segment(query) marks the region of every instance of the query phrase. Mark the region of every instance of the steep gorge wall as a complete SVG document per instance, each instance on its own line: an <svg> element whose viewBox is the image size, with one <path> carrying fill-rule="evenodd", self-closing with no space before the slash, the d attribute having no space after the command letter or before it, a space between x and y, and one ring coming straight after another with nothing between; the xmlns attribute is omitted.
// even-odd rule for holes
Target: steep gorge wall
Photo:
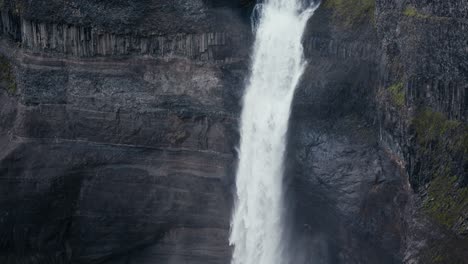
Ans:
<svg viewBox="0 0 468 264"><path fill-rule="evenodd" d="M175 5L160 1L116 1L106 10L99 1L83 1L76 3L53 1L44 6L42 2L5 1L1 16L1 38L0 145L1 216L0 225L0 262L5 263L121 263L222 263L226 263L231 256L227 240L231 204L230 183L235 156L233 142L237 142L237 116L246 68L246 57L249 47L250 29L240 17L242 9L225 4L215 6L208 2L196 1ZM160 10L154 14L144 13L146 9ZM100 13L100 18L89 19Z"/></svg>
<svg viewBox="0 0 468 264"><path fill-rule="evenodd" d="M407 193L407 202L394 206L393 211L398 215L392 221L397 224L398 233L401 238L401 259L408 263L418 260L422 263L462 263L467 257L463 250L467 245L466 231L468 206L467 185L467 123L467 36L466 4L462 1L446 1L439 3L428 1L353 1L327 0L322 3L323 10L312 19L310 27L310 39L321 39L321 44L308 46L305 38L305 46L309 54L309 70L306 74L303 86L296 101L295 111L299 124L318 118L332 119L337 125L343 120L352 120L353 114L365 117L368 126L375 128L379 142L403 172L403 185L396 188L405 193L407 179L411 187ZM310 141L300 142L296 147L309 144L312 150L304 150L311 158L301 163L312 163L309 169L313 175L324 171L314 155L326 155L312 149L328 141L312 132ZM383 231L370 227L369 232L377 235ZM341 52L334 52L333 46L341 46ZM395 193L394 200L405 197ZM346 129L352 131L354 127L345 125ZM366 127L366 121L358 126ZM398 224L398 219L406 220ZM312 124L308 129L314 131ZM385 209L385 202L380 207Z"/></svg>
<svg viewBox="0 0 468 264"><path fill-rule="evenodd" d="M379 57L381 53L378 37L371 22L374 6L366 1L329 1L324 1L309 23L304 43L308 64L300 86L296 94L291 120L289 153L287 177L290 181L290 200L292 204L292 220L295 224L295 233L304 243L307 252L311 252L310 260L316 263L401 263L403 258L400 250L402 246L404 205L407 198L404 183L398 168L378 146L377 119L373 111L375 88L379 82Z"/></svg>
<svg viewBox="0 0 468 264"><path fill-rule="evenodd" d="M0 222L0 260L7 263L20 261L97 263L108 260L112 263L227 263L230 255L227 239L229 226L232 172L234 167L239 102L247 73L251 31L238 1L178 1L174 3L154 0L66 1L4 1L1 15L0 108L0 175L3 213ZM443 1L325 0L310 24L303 44L309 63L295 100L290 131L290 167L296 204L298 233L312 236L303 238L311 252L319 247L318 257L327 262L410 263L457 263L466 259L467 198L466 151L467 59L467 6L464 0Z"/></svg>
<svg viewBox="0 0 468 264"><path fill-rule="evenodd" d="M468 38L466 31L468 24L466 9L468 5L462 1L447 1L443 3L436 3L425 1L378 1L376 12L378 30L383 39L382 69L385 75L378 100L379 117L382 130L382 142L396 153L400 158L413 188L421 199L416 202L416 207L436 225L450 232L444 239L431 237L427 239L427 247L420 257L422 262L449 263L463 262L467 257L462 248L467 248L468 204L467 144L468 136L467 117L468 93L468 52L467 48ZM414 232L410 237L417 237Z"/></svg>

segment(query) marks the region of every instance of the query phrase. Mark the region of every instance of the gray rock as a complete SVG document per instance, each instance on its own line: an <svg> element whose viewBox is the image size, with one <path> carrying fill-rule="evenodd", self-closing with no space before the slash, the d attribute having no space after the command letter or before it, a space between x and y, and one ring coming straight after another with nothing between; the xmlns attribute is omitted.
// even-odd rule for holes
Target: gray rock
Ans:
<svg viewBox="0 0 468 264"><path fill-rule="evenodd" d="M19 1L4 0L0 17L0 70L0 263L229 263L231 251L228 242L241 96L247 76L252 37L248 16L248 1L79 0L75 1ZM450 264L466 260L466 234L440 227L421 209L431 178L427 155L416 143L411 121L420 109L430 108L466 126L466 86L467 80L466 17L468 5L462 0L435 2L376 0L373 18L363 14L348 26L337 20L333 7L323 5L310 21L304 40L304 49L309 63L295 97L289 133L286 178L291 236L287 242L299 263L431 263L436 258L451 256ZM461 155L449 153L461 186L468 177L464 171L466 161ZM400 106L391 100L388 87L401 82L404 99ZM459 230L466 226L464 210L454 226ZM418 13L408 16L407 7Z"/></svg>

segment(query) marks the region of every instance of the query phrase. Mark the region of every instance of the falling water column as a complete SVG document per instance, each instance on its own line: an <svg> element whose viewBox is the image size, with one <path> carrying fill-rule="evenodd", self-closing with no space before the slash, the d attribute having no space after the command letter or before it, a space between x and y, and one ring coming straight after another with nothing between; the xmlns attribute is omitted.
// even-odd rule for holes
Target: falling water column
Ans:
<svg viewBox="0 0 468 264"><path fill-rule="evenodd" d="M244 96L243 109L241 117L241 137L238 168L236 181L237 195L231 226L230 244L234 246L232 264L278 264L289 263L282 244L284 235L283 196L283 165L289 116L293 94L304 69L303 49L301 41L307 20L316 8L310 6L304 7L301 0L267 0L264 4L257 6L260 19L257 26L252 69L250 80Z"/></svg>

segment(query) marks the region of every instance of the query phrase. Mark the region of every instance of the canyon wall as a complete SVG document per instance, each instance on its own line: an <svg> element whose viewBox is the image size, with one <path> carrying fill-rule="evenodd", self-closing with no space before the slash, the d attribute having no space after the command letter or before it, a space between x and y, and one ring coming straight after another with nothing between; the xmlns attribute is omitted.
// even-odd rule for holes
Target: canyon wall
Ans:
<svg viewBox="0 0 468 264"><path fill-rule="evenodd" d="M377 30L382 39L382 56L381 63L382 79L377 98L382 144L398 155L412 188L418 196L412 203L418 213L408 222L407 258L419 258L421 263L464 263L468 257L464 248L468 248L468 195L467 152L468 134L467 119L468 85L467 14L468 5L463 1L447 1L443 3L436 3L429 1L378 1L376 9ZM420 228L425 221L429 222L425 228ZM422 247L419 255L415 252Z"/></svg>
<svg viewBox="0 0 468 264"><path fill-rule="evenodd" d="M246 68L246 60L249 48L250 28L241 18L242 9L196 1L168 5L163 1L125 3L118 0L105 11L97 0L70 3L54 2L49 4L18 2L4 2L1 20L2 86L0 100L1 182L0 263L119 263L227 263L231 255L227 242L232 198L230 184L235 156L234 144L237 140L237 116ZM141 14L148 8L158 9L155 13ZM101 11L101 17L87 20ZM72 9L74 15L68 16L68 9Z"/></svg>
<svg viewBox="0 0 468 264"><path fill-rule="evenodd" d="M313 241L316 233L322 232L326 241L322 255L336 255L347 260L340 262L400 263L462 263L466 260L468 196L467 177L467 65L466 3L455 1L436 3L429 1L328 1L323 2L319 13L310 20L309 35L304 40L309 59L308 70L297 95L290 138L291 144L292 195L295 199L298 232L304 234L310 229L308 237ZM375 155L374 143L384 153ZM386 165L390 159L394 165Z"/></svg>
<svg viewBox="0 0 468 264"><path fill-rule="evenodd" d="M252 1L178 1L146 0L1 1L0 83L0 263L228 263L232 252L227 242L232 202L240 101L248 74L252 36L249 17ZM466 259L468 216L466 141L468 64L467 4L462 0L443 1L325 0L309 23L303 42L308 65L295 97L289 133L287 172L289 215L298 256L323 263L461 263Z"/></svg>

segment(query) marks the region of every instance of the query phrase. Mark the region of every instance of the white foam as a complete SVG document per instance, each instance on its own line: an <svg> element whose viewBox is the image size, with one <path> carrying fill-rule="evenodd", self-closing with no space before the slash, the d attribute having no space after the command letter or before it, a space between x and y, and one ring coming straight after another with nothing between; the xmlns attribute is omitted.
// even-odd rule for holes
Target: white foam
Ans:
<svg viewBox="0 0 468 264"><path fill-rule="evenodd" d="M256 8L255 31L256 36L250 80L244 96L243 108L241 118L241 138L239 154L239 164L236 181L237 195L231 225L230 243L234 246L232 264L278 264L289 263L285 255L284 234L283 165L286 143L286 137L290 112L294 91L303 72L305 64L303 56L302 38L306 22L318 6L309 6L304 8L301 0L267 0L260 8Z"/></svg>

